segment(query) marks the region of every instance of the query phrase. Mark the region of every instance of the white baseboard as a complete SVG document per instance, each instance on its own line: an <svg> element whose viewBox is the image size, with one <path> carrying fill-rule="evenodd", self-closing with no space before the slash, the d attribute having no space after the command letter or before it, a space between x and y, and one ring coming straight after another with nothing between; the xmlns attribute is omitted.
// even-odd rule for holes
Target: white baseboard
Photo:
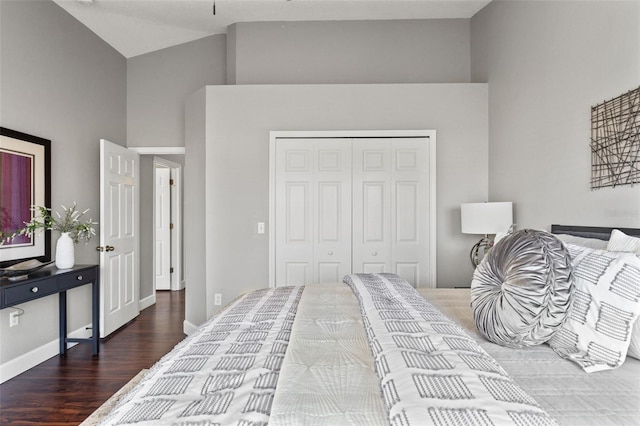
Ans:
<svg viewBox="0 0 640 426"><path fill-rule="evenodd" d="M153 294L141 300L139 300L139 310L141 311L155 304L156 302L156 297L155 292L154 290Z"/></svg>
<svg viewBox="0 0 640 426"><path fill-rule="evenodd" d="M191 323L186 320L184 320L183 323L183 331L186 335L190 335L192 333L196 330L198 326Z"/></svg>
<svg viewBox="0 0 640 426"><path fill-rule="evenodd" d="M59 354L59 338L34 349L27 353L2 364L0 364L0 383L3 383L12 378ZM68 334L69 338L89 338L92 334L92 330L86 328L91 327L91 323ZM70 348L79 343L75 342L73 343L68 343L67 347Z"/></svg>

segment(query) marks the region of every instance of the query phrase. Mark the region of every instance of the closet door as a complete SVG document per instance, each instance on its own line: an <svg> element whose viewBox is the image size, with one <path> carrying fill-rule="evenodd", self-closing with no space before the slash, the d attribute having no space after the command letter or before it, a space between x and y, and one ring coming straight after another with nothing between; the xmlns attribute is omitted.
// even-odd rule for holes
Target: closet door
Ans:
<svg viewBox="0 0 640 426"><path fill-rule="evenodd" d="M278 142L276 153L276 212L276 285L284 285L305 284L311 282L313 271L313 258L314 254L313 239L313 216L312 212L313 198L313 166L315 159L315 147L311 144L305 144L298 140L282 140Z"/></svg>
<svg viewBox="0 0 640 426"><path fill-rule="evenodd" d="M398 273L415 287L426 286L429 282L429 138L388 138L366 139L354 139L353 149L353 272L377 273L382 272Z"/></svg>
<svg viewBox="0 0 640 426"><path fill-rule="evenodd" d="M370 273L391 272L391 192L390 188L391 168L391 143L389 138L359 138L353 140L353 273Z"/></svg>
<svg viewBox="0 0 640 426"><path fill-rule="evenodd" d="M351 273L351 176L352 170L351 145L348 139L316 139L316 149L317 169L315 175L314 192L314 241L314 281L319 283L340 282L345 275Z"/></svg>
<svg viewBox="0 0 640 426"><path fill-rule="evenodd" d="M335 282L351 271L351 145L344 139L292 139L278 139L276 146L276 227L275 231L276 245L276 285L296 285L323 282Z"/></svg>
<svg viewBox="0 0 640 426"><path fill-rule="evenodd" d="M392 199L391 224L391 264L393 271L407 280L415 287L427 287L429 283L429 237L430 188L429 177L429 138L398 138L391 141L392 160L391 171L391 195Z"/></svg>

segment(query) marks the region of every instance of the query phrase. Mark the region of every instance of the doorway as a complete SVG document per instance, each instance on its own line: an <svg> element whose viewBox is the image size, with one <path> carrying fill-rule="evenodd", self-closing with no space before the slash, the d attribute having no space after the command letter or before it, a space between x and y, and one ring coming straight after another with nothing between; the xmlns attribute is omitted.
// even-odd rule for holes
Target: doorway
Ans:
<svg viewBox="0 0 640 426"><path fill-rule="evenodd" d="M154 157L153 162L153 232L152 256L153 262L153 289L158 290L168 290L175 291L184 289L182 253L182 193L181 189L182 165L160 157Z"/></svg>

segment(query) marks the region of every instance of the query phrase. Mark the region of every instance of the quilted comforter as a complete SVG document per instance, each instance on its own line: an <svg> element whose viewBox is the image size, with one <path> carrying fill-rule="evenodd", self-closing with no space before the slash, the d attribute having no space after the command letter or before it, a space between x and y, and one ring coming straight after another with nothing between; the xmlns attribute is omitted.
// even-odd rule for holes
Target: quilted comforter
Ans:
<svg viewBox="0 0 640 426"><path fill-rule="evenodd" d="M404 281L392 275L355 275L347 277L347 284L315 285L304 287L280 287L255 291L239 298L201 326L155 365L139 385L112 411L102 424L173 425L384 425L556 425L543 407L512 379L506 370L459 326L446 317Z"/></svg>

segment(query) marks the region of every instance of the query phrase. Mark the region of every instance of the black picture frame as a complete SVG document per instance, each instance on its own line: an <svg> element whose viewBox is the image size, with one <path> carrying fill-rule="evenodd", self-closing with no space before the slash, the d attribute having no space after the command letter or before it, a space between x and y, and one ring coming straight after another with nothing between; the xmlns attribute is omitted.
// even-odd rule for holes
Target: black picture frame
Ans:
<svg viewBox="0 0 640 426"><path fill-rule="evenodd" d="M28 189L32 194L32 205L51 206L51 141L46 139L6 128L0 126L0 151L15 153L25 153L33 159L33 171L32 188ZM35 259L41 262L49 262L51 258L51 230L35 234L32 245L24 247L13 247L9 245L0 246L0 268L4 268L26 260ZM27 189L16 187L14 181L4 186L2 180L2 173L0 173L0 190L19 191Z"/></svg>

